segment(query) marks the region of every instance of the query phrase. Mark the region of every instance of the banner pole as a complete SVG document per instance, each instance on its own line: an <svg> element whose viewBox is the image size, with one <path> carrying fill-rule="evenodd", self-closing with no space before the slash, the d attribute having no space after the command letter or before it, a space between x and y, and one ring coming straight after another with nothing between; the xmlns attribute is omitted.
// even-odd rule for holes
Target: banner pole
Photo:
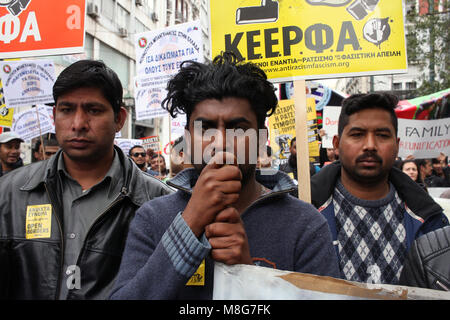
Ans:
<svg viewBox="0 0 450 320"><path fill-rule="evenodd" d="M169 161L169 177L172 177L172 172L171 159L172 145L171 132L172 130L171 125L172 119L170 115L171 114L168 114L169 126Z"/></svg>
<svg viewBox="0 0 450 320"><path fill-rule="evenodd" d="M41 131L40 121L39 117L38 106L36 105L31 105L36 109L37 119L38 125L40 138L42 149L43 160L46 160L45 152L45 148Z"/></svg>
<svg viewBox="0 0 450 320"><path fill-rule="evenodd" d="M306 80L294 80L294 94L295 116L297 158L298 197L305 202L311 203L311 195L309 161L308 128L307 130L307 108L306 85Z"/></svg>

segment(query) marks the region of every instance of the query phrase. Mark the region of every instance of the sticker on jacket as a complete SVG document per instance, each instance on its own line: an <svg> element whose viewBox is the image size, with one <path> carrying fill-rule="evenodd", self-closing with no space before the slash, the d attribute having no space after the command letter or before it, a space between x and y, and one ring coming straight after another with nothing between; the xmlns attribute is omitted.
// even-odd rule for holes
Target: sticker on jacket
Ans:
<svg viewBox="0 0 450 320"><path fill-rule="evenodd" d="M186 284L186 286L204 286L205 284L205 260L203 260L197 270L192 276Z"/></svg>
<svg viewBox="0 0 450 320"><path fill-rule="evenodd" d="M26 219L26 239L46 238L50 238L51 234L51 224L52 208L51 204L44 204L42 205L37 205L27 206Z"/></svg>

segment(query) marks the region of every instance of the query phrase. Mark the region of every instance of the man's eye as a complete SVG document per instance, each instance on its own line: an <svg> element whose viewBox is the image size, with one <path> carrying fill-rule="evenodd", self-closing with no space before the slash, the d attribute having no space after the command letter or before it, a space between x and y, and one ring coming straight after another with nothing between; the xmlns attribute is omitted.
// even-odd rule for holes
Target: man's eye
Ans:
<svg viewBox="0 0 450 320"><path fill-rule="evenodd" d="M355 133L351 133L350 136L353 137L361 137L362 135L362 133L356 132Z"/></svg>
<svg viewBox="0 0 450 320"><path fill-rule="evenodd" d="M94 115L97 114L101 113L102 111L101 109L91 108L90 110L89 108L89 113L94 114Z"/></svg>
<svg viewBox="0 0 450 320"><path fill-rule="evenodd" d="M62 107L58 109L60 111L58 112L65 113L69 113L71 110L71 108L67 107Z"/></svg>

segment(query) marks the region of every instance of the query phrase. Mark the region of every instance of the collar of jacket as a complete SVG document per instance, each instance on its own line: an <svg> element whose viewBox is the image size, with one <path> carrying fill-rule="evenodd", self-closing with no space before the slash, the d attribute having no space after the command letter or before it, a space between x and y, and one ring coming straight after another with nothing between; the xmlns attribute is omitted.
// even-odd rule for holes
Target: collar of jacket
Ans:
<svg viewBox="0 0 450 320"><path fill-rule="evenodd" d="M296 185L288 175L283 172L277 170L271 169L266 169L262 170L256 169L256 181L260 183L267 188L271 190L271 193L288 193L292 191L296 190ZM192 193L192 189L194 186L198 178L198 174L195 168L187 168L180 172L173 178L167 181L167 184L177 189L182 190L189 193Z"/></svg>
<svg viewBox="0 0 450 320"><path fill-rule="evenodd" d="M423 190L421 186L412 180L398 168L393 167L389 174L389 180L394 186L400 197L413 212L425 220L431 216L442 212L442 208L437 204L427 192ZM337 181L341 173L341 165L340 161L336 161L326 166L325 166L311 178L311 192L312 204L317 208L324 204L332 195Z"/></svg>
<svg viewBox="0 0 450 320"><path fill-rule="evenodd" d="M139 176L138 168L132 164L132 160L125 156L122 150L115 145L114 148L117 152L123 170L124 180L123 178L124 183L121 190L122 194L129 197L132 202L139 206L140 206L147 200L145 197L145 192L138 192L139 184L138 182ZM19 189L23 191L31 191L50 181L55 181L57 176L57 165L59 157L63 154L61 149L54 155L46 160L41 161L41 165L25 184Z"/></svg>

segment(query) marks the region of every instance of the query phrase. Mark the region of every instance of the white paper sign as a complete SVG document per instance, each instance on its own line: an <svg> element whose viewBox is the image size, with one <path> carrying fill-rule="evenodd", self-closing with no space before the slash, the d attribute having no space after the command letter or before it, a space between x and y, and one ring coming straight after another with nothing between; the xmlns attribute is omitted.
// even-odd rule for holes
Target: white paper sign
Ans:
<svg viewBox="0 0 450 320"><path fill-rule="evenodd" d="M14 114L12 126L11 130L15 132L25 141L29 141L34 138L47 133L54 133L54 128L52 116L51 109L44 105L39 106L35 107L17 114ZM38 113L39 115L39 122L38 119Z"/></svg>
<svg viewBox="0 0 450 320"><path fill-rule="evenodd" d="M429 120L420 120L398 119L398 137L400 138L399 149L399 156L404 158L412 154L416 159L425 158L433 158L438 156L441 152L447 155L450 155L450 118L443 118L445 119Z"/></svg>
<svg viewBox="0 0 450 320"><path fill-rule="evenodd" d="M322 127L325 131L326 135L322 137L322 148L333 148L332 140L333 142L333 136L338 134L338 122L341 110L341 107L335 106L325 106L323 109L323 127Z"/></svg>
<svg viewBox="0 0 450 320"><path fill-rule="evenodd" d="M186 123L187 123L186 116L185 114L178 114L176 118L171 118L171 137L172 141L176 140L179 137L184 135L185 131Z"/></svg>
<svg viewBox="0 0 450 320"><path fill-rule="evenodd" d="M5 61L0 63L0 77L2 81L6 105L8 108L12 108L22 106L28 106L40 104L50 103L54 102L52 91L53 85L55 81L55 74L53 61L49 60L30 60L28 61Z"/></svg>
<svg viewBox="0 0 450 320"><path fill-rule="evenodd" d="M135 83L135 96L136 116L136 120L141 120L154 118L159 117L167 116L168 112L161 107L162 100L166 97L167 93L165 89L165 82L163 86L155 86L151 84L152 79L142 79L136 78Z"/></svg>
<svg viewBox="0 0 450 320"><path fill-rule="evenodd" d="M165 88L169 79L178 72L182 62L188 60L203 62L203 46L200 21L195 21L168 27L163 29L150 31L135 35L136 61L136 75L135 84L136 88L135 93L136 119L140 120L158 117L166 115L166 111L162 109L160 103L166 96Z"/></svg>
<svg viewBox="0 0 450 320"><path fill-rule="evenodd" d="M138 145L142 145L142 143L143 141L139 139L130 139L116 138L114 141L115 144L122 149L123 152L127 155L128 155L129 151L133 146Z"/></svg>

